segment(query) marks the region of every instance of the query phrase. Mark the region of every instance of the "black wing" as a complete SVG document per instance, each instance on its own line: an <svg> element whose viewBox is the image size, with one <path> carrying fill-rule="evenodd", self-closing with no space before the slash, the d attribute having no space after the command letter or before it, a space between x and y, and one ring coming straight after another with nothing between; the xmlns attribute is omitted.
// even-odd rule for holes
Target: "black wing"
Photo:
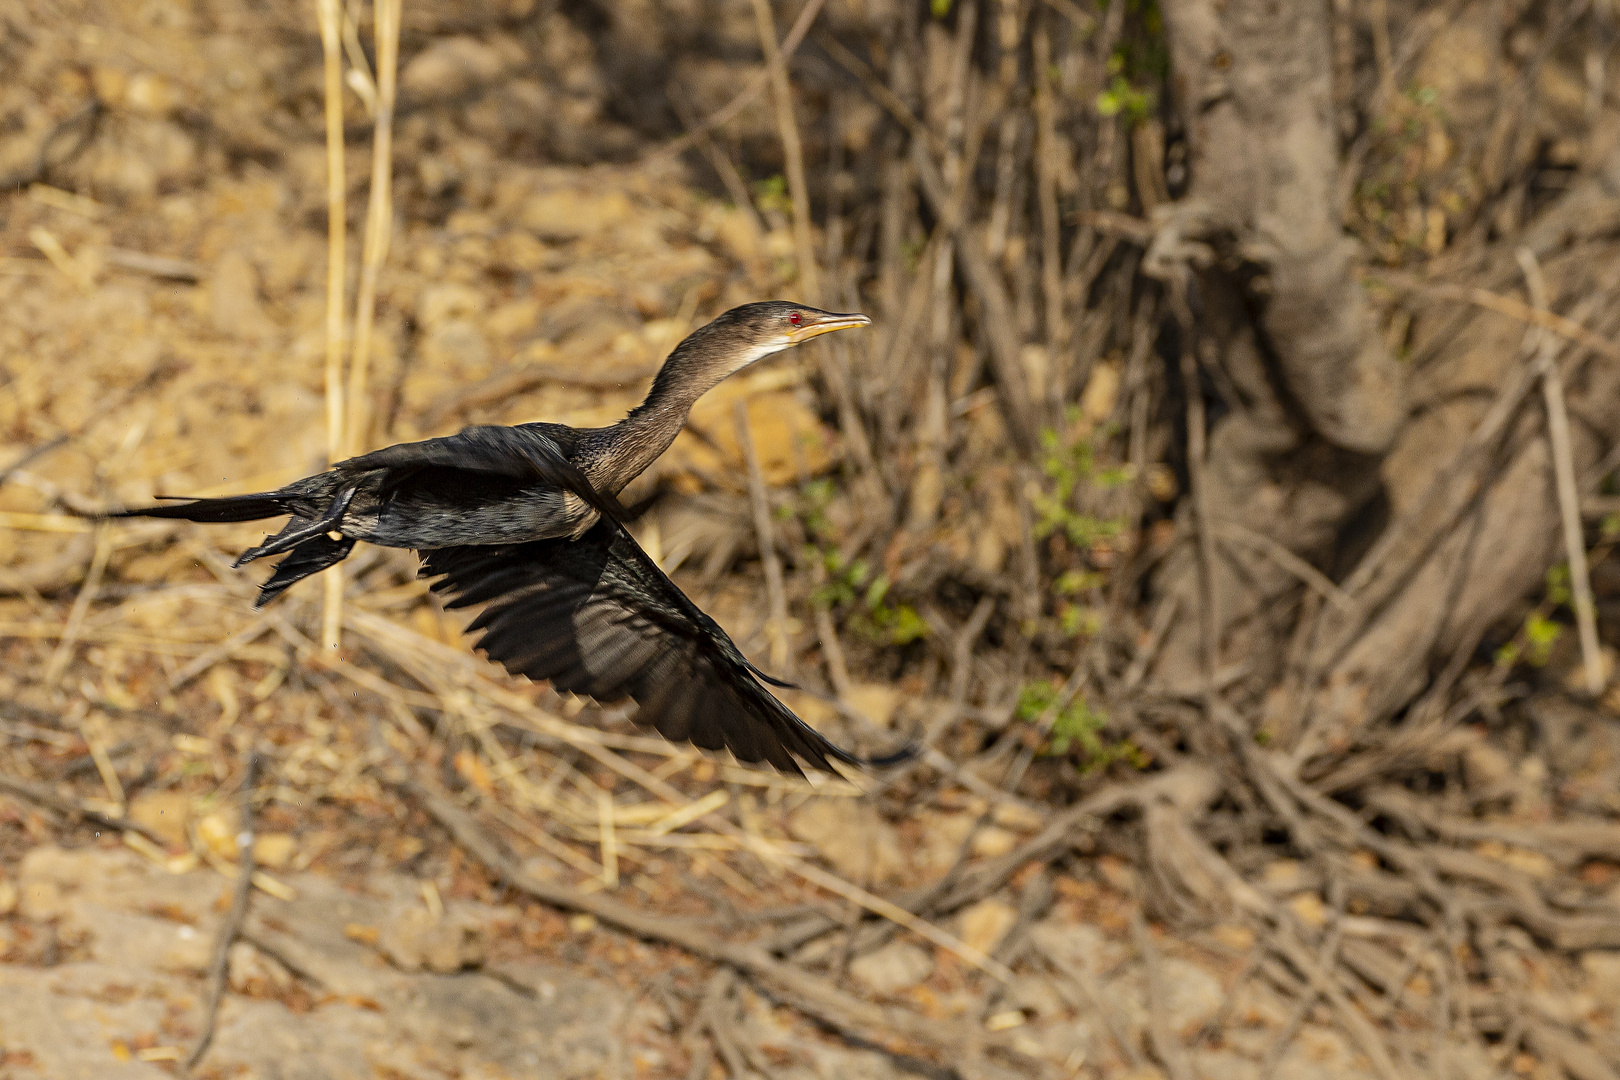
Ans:
<svg viewBox="0 0 1620 1080"><path fill-rule="evenodd" d="M706 749L728 748L740 761L769 763L783 771L803 775L792 754L822 770L831 771L828 758L862 764L809 727L758 683L748 662L729 637L664 574L621 525L605 516L578 540L556 539L501 546L463 546L421 552L424 577L443 576L432 588L449 596L449 607L489 603L468 629L484 631L476 646L513 673L550 681L559 689L609 702L629 697L641 706L636 718L672 740L686 740Z"/></svg>
<svg viewBox="0 0 1620 1080"><path fill-rule="evenodd" d="M623 511L613 496L597 492L552 436L536 425L506 426L486 425L468 427L453 435L391 446L340 462L333 468L340 472L369 472L379 470L392 474L388 483L399 485L423 469L438 468L457 469L522 480L542 479L577 494L599 512L623 518Z"/></svg>

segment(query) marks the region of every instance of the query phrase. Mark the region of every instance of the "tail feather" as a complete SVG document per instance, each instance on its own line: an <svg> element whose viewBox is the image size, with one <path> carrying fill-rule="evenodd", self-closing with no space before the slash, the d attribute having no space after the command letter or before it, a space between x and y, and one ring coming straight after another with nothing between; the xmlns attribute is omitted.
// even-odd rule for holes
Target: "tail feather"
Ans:
<svg viewBox="0 0 1620 1080"><path fill-rule="evenodd" d="M277 516L293 512L292 498L277 492L267 492L217 498L201 498L174 505L130 509L108 514L112 518L144 517L187 520L197 522L219 523L248 521Z"/></svg>
<svg viewBox="0 0 1620 1080"><path fill-rule="evenodd" d="M262 607L296 582L338 563L348 555L356 541L346 537L336 540L325 534L320 534L296 546L276 566L272 575L262 586L254 607Z"/></svg>

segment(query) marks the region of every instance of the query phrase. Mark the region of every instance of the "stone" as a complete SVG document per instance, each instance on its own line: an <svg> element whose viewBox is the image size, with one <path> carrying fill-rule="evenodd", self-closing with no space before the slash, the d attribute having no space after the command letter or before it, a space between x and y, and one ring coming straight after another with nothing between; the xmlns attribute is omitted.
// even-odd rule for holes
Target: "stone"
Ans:
<svg viewBox="0 0 1620 1080"><path fill-rule="evenodd" d="M917 842L909 851L913 867L919 873L930 879L934 879L948 871L960 855L962 847L978 818L977 814L959 811L949 812L923 810L918 816L919 834Z"/></svg>
<svg viewBox="0 0 1620 1080"><path fill-rule="evenodd" d="M422 358L426 363L444 368L446 372L458 378L482 375L490 366L492 354L487 338L475 322L465 319L450 319L436 326L427 334L422 346Z"/></svg>
<svg viewBox="0 0 1620 1080"><path fill-rule="evenodd" d="M847 703L873 723L881 727L889 727L902 697L901 692L896 686L880 683L856 683L851 686L846 697Z"/></svg>
<svg viewBox="0 0 1620 1080"><path fill-rule="evenodd" d="M788 829L795 838L808 843L842 876L856 883L892 884L905 876L907 865L894 827L871 811L869 804L852 798L828 797L812 799L789 818Z"/></svg>
<svg viewBox="0 0 1620 1080"><path fill-rule="evenodd" d="M1067 1002L1051 978L1041 976L1025 975L1017 979L1008 990L1007 1000L1010 1005L1042 1019L1062 1015L1067 1012Z"/></svg>
<svg viewBox="0 0 1620 1080"><path fill-rule="evenodd" d="M1305 925L1318 929L1326 925L1329 917L1329 911L1320 894L1313 891L1298 893L1288 900L1288 905L1293 912Z"/></svg>
<svg viewBox="0 0 1620 1080"><path fill-rule="evenodd" d="M523 206L520 216L521 223L546 240L567 240L590 235L599 235L633 217L634 207L625 194L616 190L597 194L563 189L536 194Z"/></svg>
<svg viewBox="0 0 1620 1080"><path fill-rule="evenodd" d="M48 880L25 880L20 889L17 908L24 917L34 921L42 922L56 918L64 908L61 888L56 882Z"/></svg>
<svg viewBox="0 0 1620 1080"><path fill-rule="evenodd" d="M1086 1019L1054 1018L1046 1020L1038 1020L1016 1030L1013 1036L1013 1048L1030 1056L1062 1064L1067 1069L1075 1070L1093 1055L1096 1035L1093 1021Z"/></svg>
<svg viewBox="0 0 1620 1080"><path fill-rule="evenodd" d="M281 963L245 941L237 941L231 945L227 955L228 985L232 991L252 997L273 997L290 990L294 983L293 976Z"/></svg>
<svg viewBox="0 0 1620 1080"><path fill-rule="evenodd" d="M201 925L116 908L83 900L76 900L67 905L58 922L58 933L63 939L78 942L91 959L108 966L139 968L171 973L199 975L207 971L212 961L216 919Z"/></svg>
<svg viewBox="0 0 1620 1080"><path fill-rule="evenodd" d="M688 419L691 432L685 447L679 437L671 452L684 451L670 466L703 467L705 458L693 443L707 447L710 456L719 458L711 467L729 470L741 468L744 460L738 436L735 407L738 397L744 399L749 430L766 482L773 486L794 484L802 471L815 476L832 462L826 433L814 409L793 389L771 389L773 381L793 378L792 369L784 367L766 369L753 376L728 381L699 400Z"/></svg>
<svg viewBox="0 0 1620 1080"><path fill-rule="evenodd" d="M1218 1015L1226 997L1220 981L1209 972L1190 962L1174 957L1166 957L1161 960L1161 975L1166 997L1162 1005L1169 1018L1171 1029L1185 1038L1189 1038Z"/></svg>
<svg viewBox="0 0 1620 1080"><path fill-rule="evenodd" d="M1580 963L1586 977L1589 990L1601 1006L1613 1015L1620 1016L1620 950L1591 950L1581 954Z"/></svg>
<svg viewBox="0 0 1620 1080"><path fill-rule="evenodd" d="M1003 802L992 807L991 818L996 824L1020 833L1033 833L1039 830L1046 822L1039 812L1034 809L1017 803Z"/></svg>
<svg viewBox="0 0 1620 1080"><path fill-rule="evenodd" d="M964 943L984 954L990 953L1017 921L1017 910L1002 900L992 897L979 902L966 908L959 917L960 935Z"/></svg>
<svg viewBox="0 0 1620 1080"><path fill-rule="evenodd" d="M238 817L234 811L216 811L199 819L195 826L196 841L205 849L224 861L234 861L238 854Z"/></svg>
<svg viewBox="0 0 1620 1080"><path fill-rule="evenodd" d="M1101 424L1112 416L1119 394L1122 382L1122 365L1119 361L1103 360L1093 365L1092 371L1082 392L1079 404L1082 418L1092 425Z"/></svg>
<svg viewBox="0 0 1620 1080"><path fill-rule="evenodd" d="M448 974L481 965L485 958L484 930L481 923L460 909L448 910L438 917L421 907L409 907L385 922L379 929L378 948L395 966L404 971L424 970Z"/></svg>
<svg viewBox="0 0 1620 1080"><path fill-rule="evenodd" d="M1261 882L1269 888L1279 891L1291 891L1305 887L1306 883L1301 862L1294 859L1278 859L1269 863L1262 869Z"/></svg>
<svg viewBox="0 0 1620 1080"><path fill-rule="evenodd" d="M1556 867L1552 860L1540 851L1503 844L1499 841L1488 840L1476 845L1475 852L1483 857L1497 860L1534 878L1548 880L1554 875Z"/></svg>
<svg viewBox="0 0 1620 1080"><path fill-rule="evenodd" d="M409 61L399 75L400 90L405 94L423 99L442 99L458 96L500 77L508 67L503 52L496 46L468 36L455 36L436 41Z"/></svg>
<svg viewBox="0 0 1620 1080"><path fill-rule="evenodd" d="M128 1060L128 1048L120 1062L113 1042L134 1032L158 1030L167 1008L164 997L150 992L163 982L131 969L109 969L100 965L75 963L42 970L22 966L0 965L0 1029L5 1035L6 1074L24 1080L49 1077L53 1080L160 1080L169 1074L161 1065ZM147 993L129 993L138 983L146 985Z"/></svg>
<svg viewBox="0 0 1620 1080"><path fill-rule="evenodd" d="M188 843L187 827L190 815L191 800L188 796L172 791L144 792L131 802L128 813L131 819L157 833L171 847L186 847Z"/></svg>
<svg viewBox="0 0 1620 1080"><path fill-rule="evenodd" d="M161 116L171 112L179 101L179 93L173 84L154 73L142 72L136 74L129 79L125 96L126 104L132 109L152 116Z"/></svg>
<svg viewBox="0 0 1620 1080"><path fill-rule="evenodd" d="M1031 929L1032 942L1041 952L1085 972L1094 973L1109 966L1120 949L1108 942L1100 931L1088 924L1066 924L1053 920L1045 920L1035 924Z"/></svg>
<svg viewBox="0 0 1620 1080"><path fill-rule="evenodd" d="M1513 769L1510 759L1494 746L1482 741L1470 744L1463 754L1464 775L1469 787L1478 793L1511 781Z"/></svg>
<svg viewBox="0 0 1620 1080"><path fill-rule="evenodd" d="M254 860L257 865L274 870L284 869L290 862L296 850L296 840L292 835L284 833L260 833L255 835L252 847Z"/></svg>
<svg viewBox="0 0 1620 1080"><path fill-rule="evenodd" d="M911 942L895 941L879 949L855 959L849 966L850 975L874 993L881 995L891 995L920 984L931 976L935 968L935 962L931 951Z"/></svg>
<svg viewBox="0 0 1620 1080"><path fill-rule="evenodd" d="M483 313L486 305L486 298L482 292L463 283L450 281L434 283L422 289L416 301L416 315L421 325L431 330L452 319L475 319Z"/></svg>
<svg viewBox="0 0 1620 1080"><path fill-rule="evenodd" d="M1361 1080L1375 1075L1367 1066L1365 1057L1354 1051L1342 1034L1332 1028L1308 1023L1299 1032L1279 1063L1275 1075L1282 1077L1296 1077L1300 1080Z"/></svg>
<svg viewBox="0 0 1620 1080"><path fill-rule="evenodd" d="M988 825L980 829L974 836L971 845L971 853L976 858L996 858L1006 854L1015 848L1021 839L1018 834L995 825Z"/></svg>
<svg viewBox="0 0 1620 1080"><path fill-rule="evenodd" d="M259 337L273 330L274 326L260 303L257 272L243 253L233 249L222 254L216 263L208 281L209 316L215 329L221 333L239 337Z"/></svg>
<svg viewBox="0 0 1620 1080"><path fill-rule="evenodd" d="M1246 953L1254 947L1256 939L1254 931L1246 926L1234 923L1221 923L1210 929L1211 936L1224 947L1239 953Z"/></svg>

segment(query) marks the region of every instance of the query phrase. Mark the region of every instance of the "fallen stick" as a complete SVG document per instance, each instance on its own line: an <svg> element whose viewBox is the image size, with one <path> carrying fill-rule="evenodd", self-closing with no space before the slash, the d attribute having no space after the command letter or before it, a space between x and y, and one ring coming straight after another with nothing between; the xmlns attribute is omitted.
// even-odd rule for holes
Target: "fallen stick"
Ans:
<svg viewBox="0 0 1620 1080"><path fill-rule="evenodd" d="M1193 1073L1187 1059L1185 1050L1170 1025L1166 1007L1168 993L1157 951L1152 942L1150 934L1139 910L1133 909L1131 917L1131 934L1134 945L1146 968L1148 988L1148 1036L1155 1055L1173 1080L1193 1080Z"/></svg>
<svg viewBox="0 0 1620 1080"><path fill-rule="evenodd" d="M766 88L771 76L768 70L758 74L726 104L693 126L684 134L647 153L638 163L643 165L681 153L706 134L722 126L739 114ZM780 60L784 64L794 53L803 40L823 5L824 0L809 0L777 48Z"/></svg>
<svg viewBox="0 0 1620 1080"><path fill-rule="evenodd" d="M600 922L644 939L674 945L700 958L727 966L750 978L821 1023L887 1049L906 1042L933 1051L944 1060L960 1064L973 1034L901 1009L877 1005L845 993L823 979L776 958L757 945L721 940L689 922L646 913L600 893L588 893L556 881L539 881L524 873L484 830L444 792L422 781L407 780L396 786L423 807L462 847L505 884L548 905L591 915ZM1003 1072L981 1061L967 1076L993 1077Z"/></svg>
<svg viewBox="0 0 1620 1080"><path fill-rule="evenodd" d="M1011 851L966 872L945 887L929 886L898 896L893 905L919 915L925 912L936 918L950 914L997 891L1021 869L1031 863L1048 863L1064 854L1079 839L1100 827L1104 817L1128 806L1142 805L1163 788L1183 782L1183 770L1171 770L1137 783L1119 785L1103 790L1055 815L1039 833ZM840 926L836 919L820 915L825 924L815 928L809 920L796 930L807 940Z"/></svg>
<svg viewBox="0 0 1620 1080"><path fill-rule="evenodd" d="M1536 364L1541 378L1564 539L1570 574L1571 591L1588 690L1594 698L1603 692L1605 682L1600 655L1593 594L1587 562L1573 458L1571 435L1561 373L1557 364L1557 348L1552 335L1544 326L1539 336ZM1525 246L1516 252L1537 314L1548 315L1548 299L1546 283L1534 254Z"/></svg>
<svg viewBox="0 0 1620 1080"><path fill-rule="evenodd" d="M1381 270L1367 273L1368 278L1401 290L1440 299L1468 303L1535 326L1588 348L1612 360L1620 360L1620 346L1592 331L1577 321L1480 287L1471 287L1441 282L1426 282L1412 275L1393 271Z"/></svg>
<svg viewBox="0 0 1620 1080"><path fill-rule="evenodd" d="M778 129L784 156L784 170L792 209L792 225L799 275L796 285L809 304L822 304L818 267L814 257L809 198L804 167L802 146L794 113L791 87L784 57L777 45L773 15L768 0L752 0L770 84ZM819 8L822 0L810 0L806 10Z"/></svg>
<svg viewBox="0 0 1620 1080"><path fill-rule="evenodd" d="M15 473L68 442L73 436L64 433L42 443L24 452L10 464L0 470L0 484L4 483Z"/></svg>
<svg viewBox="0 0 1620 1080"><path fill-rule="evenodd" d="M113 816L87 807L75 800L58 795L44 786L5 774L0 774L0 792L12 795L58 813L87 820L111 829L135 833L160 846L166 846L168 841L150 828L126 817Z"/></svg>
<svg viewBox="0 0 1620 1080"><path fill-rule="evenodd" d="M253 849L253 798L260 762L258 752L249 752L240 794L242 824L239 836L238 867L231 907L219 931L208 975L208 984L204 1007L204 1027L183 1066L183 1072L188 1073L196 1066L211 1044L216 1028L219 1009L228 977L229 950L241 931L245 920L252 891L254 874Z"/></svg>
<svg viewBox="0 0 1620 1080"><path fill-rule="evenodd" d="M769 619L767 626L771 665L785 678L793 679L795 666L790 646L786 601L781 562L776 549L767 489L760 461L752 436L745 400L739 398L735 404L735 421L738 441L746 463L752 516L766 581L769 607Z"/></svg>

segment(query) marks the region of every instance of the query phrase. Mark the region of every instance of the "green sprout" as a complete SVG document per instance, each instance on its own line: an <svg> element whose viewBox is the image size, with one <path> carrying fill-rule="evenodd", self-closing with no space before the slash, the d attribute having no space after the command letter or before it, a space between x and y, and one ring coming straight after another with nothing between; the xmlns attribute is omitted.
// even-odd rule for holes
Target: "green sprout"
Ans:
<svg viewBox="0 0 1620 1080"><path fill-rule="evenodd" d="M1055 431L1046 428L1041 435L1043 453L1042 470L1052 482L1050 488L1033 501L1039 517L1034 531L1040 539L1060 530L1076 548L1089 548L1098 541L1118 536L1125 528L1125 520L1120 517L1104 519L1074 511L1070 504L1074 495L1083 485L1108 489L1116 488L1130 481L1130 470L1122 467L1098 468L1091 440L1084 438L1078 439L1068 447L1063 446Z"/></svg>
<svg viewBox="0 0 1620 1080"><path fill-rule="evenodd" d="M826 610L848 610L850 624L857 632L878 644L904 646L926 637L929 631L927 623L911 604L890 602L888 595L891 584L886 575L873 573L870 564L863 559L845 561L839 552L829 548L818 553L829 579L812 594L812 602ZM818 557L813 550L810 557Z"/></svg>
<svg viewBox="0 0 1620 1080"><path fill-rule="evenodd" d="M1570 571L1567 564L1561 563L1549 568L1545 575L1546 591L1546 602L1553 606L1561 606L1569 603L1572 597Z"/></svg>
<svg viewBox="0 0 1620 1080"><path fill-rule="evenodd" d="M801 486L798 499L789 509L788 518L796 514L802 522L806 535L814 541L830 542L833 538L833 526L827 511L840 492L834 479L822 477L807 481ZM812 554L812 560L819 558L819 554Z"/></svg>
<svg viewBox="0 0 1620 1080"><path fill-rule="evenodd" d="M1566 629L1551 617L1553 610L1571 602L1570 572L1567 564L1558 564L1549 568L1545 577L1545 594L1541 602L1526 617L1514 637L1496 650L1493 659L1498 668L1509 668L1522 661L1534 667L1544 666L1550 659L1553 647Z"/></svg>
<svg viewBox="0 0 1620 1080"><path fill-rule="evenodd" d="M1563 628L1559 623L1539 614L1532 614L1524 623L1524 634L1526 641L1525 659L1533 666L1544 666L1550 657L1551 649L1563 632Z"/></svg>
<svg viewBox="0 0 1620 1080"><path fill-rule="evenodd" d="M1082 771L1087 773L1103 769L1117 762L1123 762L1139 770L1150 764L1147 755L1128 739L1110 741L1103 737L1109 718L1084 698L1077 696L1059 711L1051 722L1046 744L1041 751L1044 756L1059 757L1078 751L1084 762ZM1034 724L1058 705L1060 690L1052 682L1043 680L1026 684L1021 691L1014 715L1017 720Z"/></svg>
<svg viewBox="0 0 1620 1080"><path fill-rule="evenodd" d="M755 181L752 186L754 195L759 208L763 212L774 212L787 216L791 215L792 207L785 177L779 173L764 179Z"/></svg>
<svg viewBox="0 0 1620 1080"><path fill-rule="evenodd" d="M1099 93L1095 105L1098 114L1105 117L1113 117L1122 114L1133 123L1139 123L1151 117L1156 103L1155 94L1150 90L1139 89L1131 84L1123 74L1115 73L1108 87Z"/></svg>

